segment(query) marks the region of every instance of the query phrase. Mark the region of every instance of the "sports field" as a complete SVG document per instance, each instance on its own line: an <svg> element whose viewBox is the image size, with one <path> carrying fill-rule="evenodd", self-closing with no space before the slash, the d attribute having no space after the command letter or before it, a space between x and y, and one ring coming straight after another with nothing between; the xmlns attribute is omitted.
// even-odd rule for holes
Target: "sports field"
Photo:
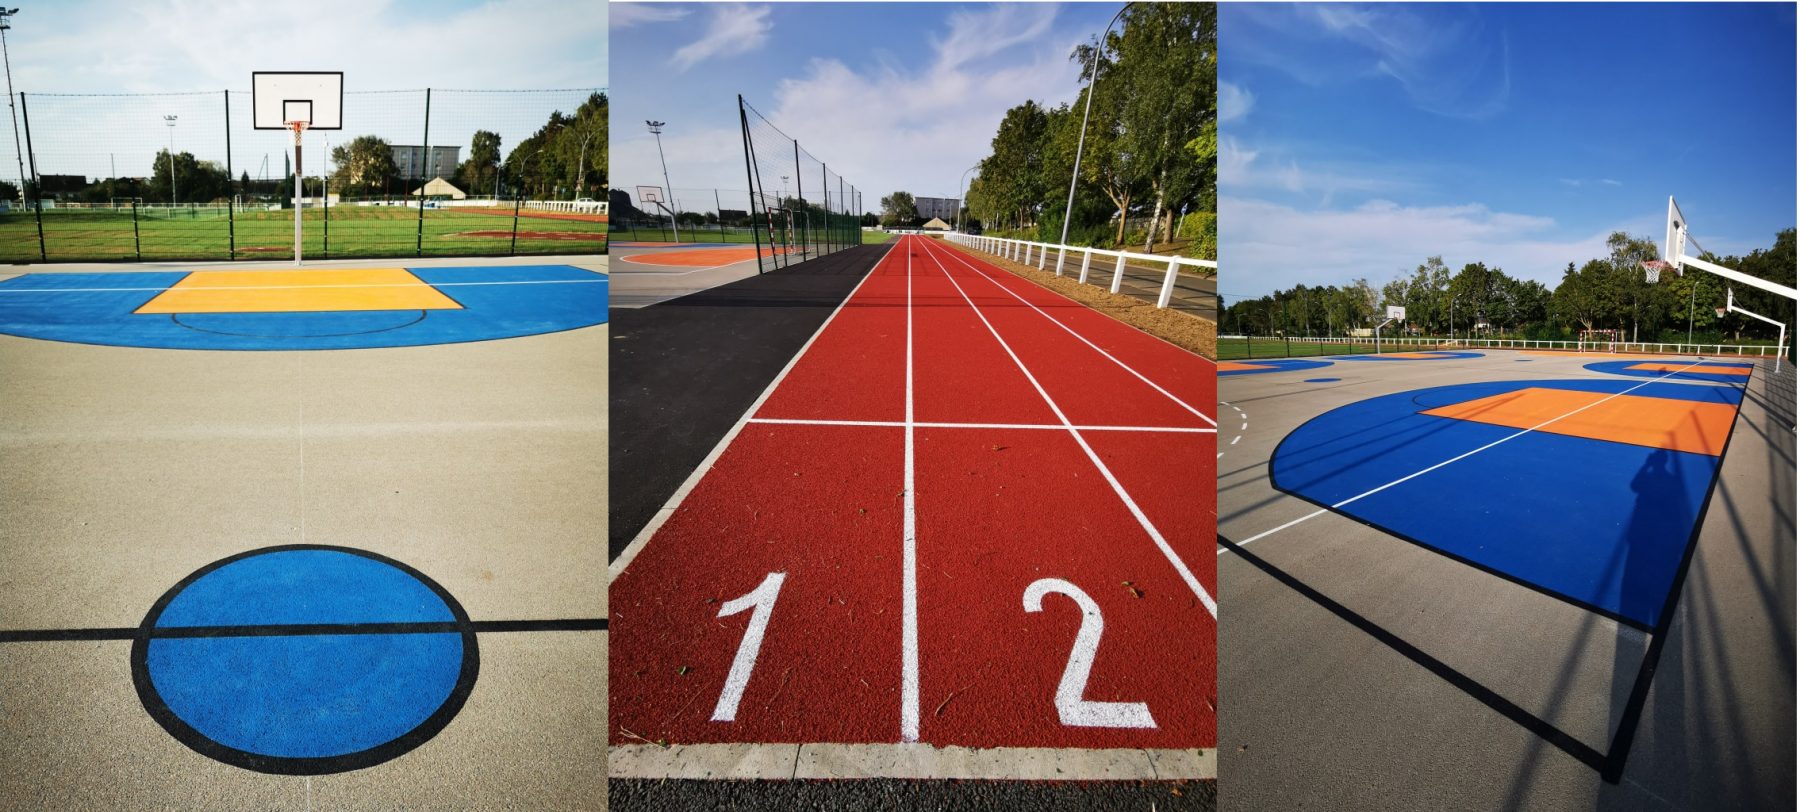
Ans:
<svg viewBox="0 0 1800 812"><path fill-rule="evenodd" d="M1219 548L1221 590L1231 600L1232 621L1221 628L1223 723L1232 737L1220 764L1245 808L1292 808L1322 798L1348 809L1673 809L1776 808L1794 795L1795 379L1792 365L1754 359L1415 349L1374 355L1228 361L1220 363Z"/></svg>
<svg viewBox="0 0 1800 812"><path fill-rule="evenodd" d="M621 778L702 777L1211 778L1215 737L1214 640L1217 605L1210 543L1214 440L1212 363L927 238L905 236L887 248L863 248L795 265L781 301L793 303L810 266L865 257L855 287L746 410L725 417L731 429L614 559L610 773ZM687 310L688 297L635 310L619 334L627 353L654 353L667 343L658 316L720 318ZM763 275L706 295L721 302L757 300L787 273ZM662 357L661 381L686 381L714 356ZM637 398L657 377L616 386ZM618 441L641 454L655 435ZM623 457L637 471L655 462Z"/></svg>
<svg viewBox="0 0 1800 812"><path fill-rule="evenodd" d="M40 255L38 215L28 211L0 213L0 262L267 259L292 258L294 210L240 211L228 219L220 208L190 210L145 210L135 217L131 211L48 209L42 213L43 251ZM305 259L438 255L492 255L603 252L608 239L604 215L570 215L521 210L515 221L513 210L426 209L422 222L417 208L348 206L305 210L302 219Z"/></svg>

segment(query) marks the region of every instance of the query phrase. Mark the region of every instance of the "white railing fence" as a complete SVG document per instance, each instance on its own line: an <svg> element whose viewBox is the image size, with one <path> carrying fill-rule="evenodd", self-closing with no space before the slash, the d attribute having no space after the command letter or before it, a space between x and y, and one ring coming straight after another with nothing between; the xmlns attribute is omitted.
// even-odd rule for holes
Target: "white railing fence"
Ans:
<svg viewBox="0 0 1800 812"><path fill-rule="evenodd" d="M1707 357L1786 358L1788 354L1786 345L1742 345L1605 341L1454 338L1434 337L1411 338L1403 337L1382 337L1378 343L1370 337L1284 337L1220 335L1218 342L1243 342L1247 348L1256 342L1271 344L1279 342L1294 346L1319 345L1375 345L1378 353L1393 348L1425 348L1441 350L1466 349L1526 349L1630 355L1687 355Z"/></svg>
<svg viewBox="0 0 1800 812"><path fill-rule="evenodd" d="M1179 257L1160 256L1133 252L1043 243L1012 239L949 232L945 240L1030 266L1035 251L1038 270L1045 270L1047 257L1053 250L1057 255L1054 272L1062 277L1070 252L1081 253L1080 283L1087 284L1094 256L1116 257L1110 292L1119 294L1127 258L1167 265L1156 306L1165 309L1170 302L1179 270L1183 266L1209 269L1216 272L1218 265L1216 261Z"/></svg>
<svg viewBox="0 0 1800 812"><path fill-rule="evenodd" d="M524 208L556 212L607 214L608 203L604 201L585 202L565 201L525 201Z"/></svg>

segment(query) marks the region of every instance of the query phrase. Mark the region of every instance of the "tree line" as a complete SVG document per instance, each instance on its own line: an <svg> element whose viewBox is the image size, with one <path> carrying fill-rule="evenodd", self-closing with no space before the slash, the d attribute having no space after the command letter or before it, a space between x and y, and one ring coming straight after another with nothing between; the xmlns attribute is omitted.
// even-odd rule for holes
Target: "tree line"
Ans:
<svg viewBox="0 0 1800 812"><path fill-rule="evenodd" d="M1216 157L1217 153L1216 10L1212 3L1146 3L1131 5L1102 43L1079 45L1069 58L1081 65L1080 79L1086 83L1074 103L1051 108L1031 100L1007 111L967 192L966 213L983 227L1053 243L1060 239L1078 145L1082 153L1067 238L1071 244L1110 247L1165 242L1178 230L1191 239L1189 254L1207 259L1216 258ZM1128 219L1148 221L1143 234L1127 233ZM1083 142L1082 115L1092 101ZM1185 209L1187 218L1178 225L1175 217Z"/></svg>
<svg viewBox="0 0 1800 812"><path fill-rule="evenodd" d="M1544 340L1574 339L1583 330L1616 330L1625 341L1679 343L1689 341L1708 343L1777 338L1778 328L1737 314L1715 315L1726 303L1726 280L1699 269L1649 284L1641 262L1661 258L1654 240L1614 231L1607 240L1608 255L1568 265L1554 291L1534 280L1512 278L1500 268L1473 261L1453 273L1440 256L1432 257L1377 289L1364 277L1342 287L1301 285L1266 296L1232 303L1221 312L1221 329L1228 333L1265 336L1342 336L1378 325L1390 304L1406 307L1406 324L1387 329L1425 335L1501 335ZM1796 278L1796 230L1779 231L1772 246L1741 257L1704 254L1702 259L1792 288ZM1732 297L1739 306L1786 323L1792 336L1795 320L1793 302L1777 294L1732 285Z"/></svg>

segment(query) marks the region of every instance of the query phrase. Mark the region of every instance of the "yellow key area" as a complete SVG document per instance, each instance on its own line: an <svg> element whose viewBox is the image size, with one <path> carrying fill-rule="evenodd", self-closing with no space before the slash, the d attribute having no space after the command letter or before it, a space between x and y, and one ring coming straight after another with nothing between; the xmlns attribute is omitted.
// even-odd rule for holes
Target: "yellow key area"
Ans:
<svg viewBox="0 0 1800 812"><path fill-rule="evenodd" d="M462 306L403 268L361 269L193 272L133 312L140 314L244 313L458 309Z"/></svg>

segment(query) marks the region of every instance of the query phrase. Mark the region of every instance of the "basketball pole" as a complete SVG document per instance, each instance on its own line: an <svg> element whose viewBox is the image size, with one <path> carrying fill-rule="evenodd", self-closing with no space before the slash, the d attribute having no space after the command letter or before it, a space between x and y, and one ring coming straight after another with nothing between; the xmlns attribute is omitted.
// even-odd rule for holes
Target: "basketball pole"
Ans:
<svg viewBox="0 0 1800 812"><path fill-rule="evenodd" d="M295 267L302 267L302 229L303 191L301 183L302 173L301 167L303 124L293 123L294 139L294 168L295 212L294 253Z"/></svg>

